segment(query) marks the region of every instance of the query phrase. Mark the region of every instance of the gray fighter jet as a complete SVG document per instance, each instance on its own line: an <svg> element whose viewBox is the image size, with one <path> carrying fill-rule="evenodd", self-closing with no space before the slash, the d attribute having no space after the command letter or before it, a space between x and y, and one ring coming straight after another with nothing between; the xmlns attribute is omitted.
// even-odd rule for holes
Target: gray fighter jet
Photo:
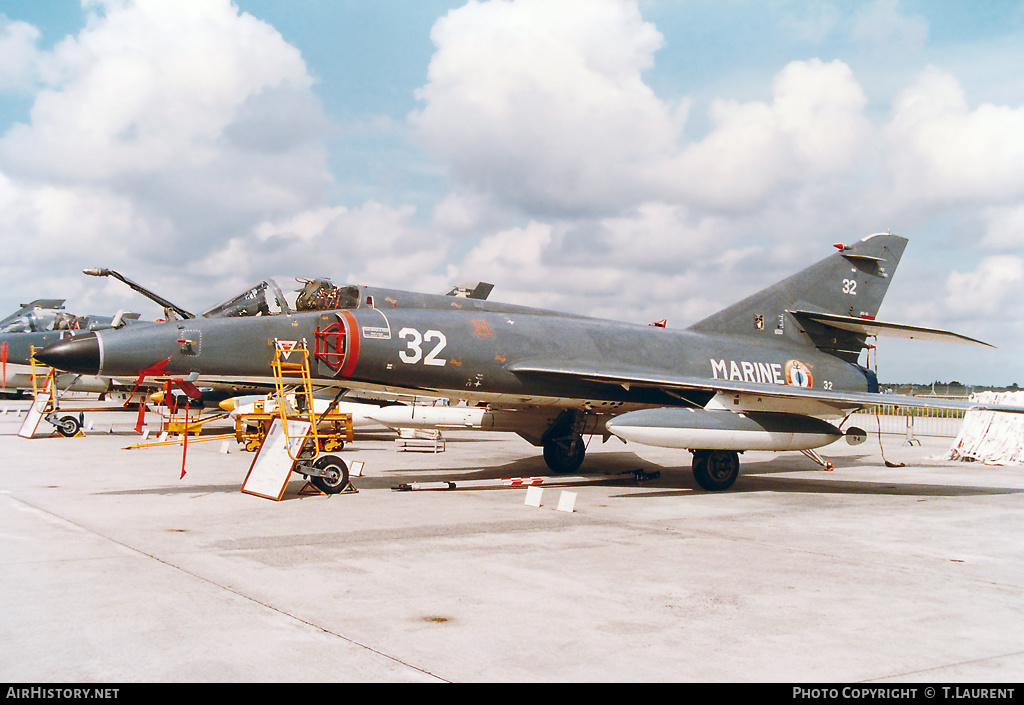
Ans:
<svg viewBox="0 0 1024 705"><path fill-rule="evenodd" d="M379 393L425 394L486 406L476 427L515 432L542 449L547 465L556 472L574 472L584 460L586 434L615 435L627 441L691 450L696 481L707 490L727 490L738 477L740 452L747 450L814 450L845 435L833 422L860 408L881 403L981 408L969 402L938 401L879 394L876 376L858 362L870 336L886 335L984 345L979 341L946 331L878 321L875 316L906 246L907 239L886 233L873 235L839 250L804 270L682 330L617 322L471 298L443 302L444 297L395 291L387 296L337 298L329 308L306 311L256 305L252 298L225 304L236 316L173 322L131 330L106 331L57 343L36 355L44 363L83 374L132 375L143 369L213 381L272 382L271 362L279 345L306 341L314 383ZM854 428L848 434L862 440L864 432Z"/></svg>
<svg viewBox="0 0 1024 705"><path fill-rule="evenodd" d="M112 317L100 316L77 316L64 309L64 299L38 299L26 304L22 304L20 309L0 321L0 390L6 393L16 393L33 388L31 376L31 359L33 350L39 350L56 341L102 329L117 328L138 321L139 314L122 312ZM103 392L109 390L110 380L76 374L66 374L58 376L57 383L60 390Z"/></svg>

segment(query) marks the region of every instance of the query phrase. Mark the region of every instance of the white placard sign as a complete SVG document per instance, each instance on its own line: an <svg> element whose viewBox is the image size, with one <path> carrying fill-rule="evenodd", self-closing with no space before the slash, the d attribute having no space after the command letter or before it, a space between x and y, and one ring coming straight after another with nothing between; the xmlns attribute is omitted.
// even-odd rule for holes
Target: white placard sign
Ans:
<svg viewBox="0 0 1024 705"><path fill-rule="evenodd" d="M574 508L577 495L575 492L562 491L558 503L557 510L570 513L574 512Z"/></svg>
<svg viewBox="0 0 1024 705"><path fill-rule="evenodd" d="M529 486L527 489L526 498L524 504L528 506L540 507L543 493L543 488L536 486Z"/></svg>
<svg viewBox="0 0 1024 705"><path fill-rule="evenodd" d="M280 419L274 419L264 441L255 457L241 489L241 492L279 501L282 497L295 461L290 456L288 450L289 442L292 455L297 455L305 441L311 426L310 422L288 420L288 437L285 436Z"/></svg>
<svg viewBox="0 0 1024 705"><path fill-rule="evenodd" d="M47 378L47 384L43 391L38 391L35 398L31 404L21 427L17 435L23 438L32 438L36 432L39 424L47 410L50 399L49 386L49 378Z"/></svg>

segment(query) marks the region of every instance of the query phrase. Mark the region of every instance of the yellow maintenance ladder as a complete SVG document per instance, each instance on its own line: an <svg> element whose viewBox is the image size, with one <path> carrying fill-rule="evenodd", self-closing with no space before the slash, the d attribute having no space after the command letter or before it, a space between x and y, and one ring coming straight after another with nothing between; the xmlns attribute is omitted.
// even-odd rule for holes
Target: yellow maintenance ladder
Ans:
<svg viewBox="0 0 1024 705"><path fill-rule="evenodd" d="M309 430L302 435L303 443L298 446L300 456L305 447L305 439L311 438L313 442L313 455L303 459L314 460L319 456L319 441L316 416L313 407L313 400L311 376L309 364L309 353L304 339L300 341L282 341L275 339L274 343L275 353L271 365L274 373L277 404L276 413L281 422L282 431L287 440L286 447L291 460L299 460L298 455L293 455L291 448L291 440L300 436L289 434L288 419L291 414L292 418L307 416L309 421ZM305 407L290 414L286 393L286 386L295 388L296 406ZM294 354L298 354L298 362L288 360ZM287 383L288 378L293 382Z"/></svg>

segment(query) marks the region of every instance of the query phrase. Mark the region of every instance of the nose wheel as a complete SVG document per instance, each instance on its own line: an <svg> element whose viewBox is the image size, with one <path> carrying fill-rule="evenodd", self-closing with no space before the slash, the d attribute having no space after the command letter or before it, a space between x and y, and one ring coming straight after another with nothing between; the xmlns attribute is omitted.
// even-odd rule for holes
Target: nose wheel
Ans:
<svg viewBox="0 0 1024 705"><path fill-rule="evenodd" d="M82 425L80 419L76 417L68 415L61 418L56 427L57 431L63 436L68 437L74 437L79 431Z"/></svg>
<svg viewBox="0 0 1024 705"><path fill-rule="evenodd" d="M337 494L344 490L349 484L349 471L347 466L338 456L328 455L322 455L312 464L317 474L310 474L309 480L317 489L326 494Z"/></svg>
<svg viewBox="0 0 1024 705"><path fill-rule="evenodd" d="M77 416L65 415L58 418L58 412L55 410L44 417L46 421L52 424L60 435L66 437L73 437L77 435L81 429L83 422L82 415Z"/></svg>

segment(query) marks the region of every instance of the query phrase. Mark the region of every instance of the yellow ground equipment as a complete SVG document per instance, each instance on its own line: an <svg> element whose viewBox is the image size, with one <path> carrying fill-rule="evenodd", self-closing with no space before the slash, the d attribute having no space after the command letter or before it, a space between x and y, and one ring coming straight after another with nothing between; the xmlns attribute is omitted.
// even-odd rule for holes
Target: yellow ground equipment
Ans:
<svg viewBox="0 0 1024 705"><path fill-rule="evenodd" d="M337 412L333 402L322 412L318 412L314 401L309 364L309 352L304 341L275 341L275 354L271 364L275 379L275 395L270 399L255 402L252 412L235 413L235 438L249 451L258 451L263 444L274 420L279 418L290 458L294 461L301 461L304 466L316 462L321 454L341 450L353 437L351 414ZM301 434L306 440L300 444L292 444ZM293 431L289 433L289 422L293 422ZM294 428L301 428L301 432L295 432ZM293 447L301 449L296 452Z"/></svg>
<svg viewBox="0 0 1024 705"><path fill-rule="evenodd" d="M262 410L257 404L251 413L236 413L236 439L257 452L243 487L243 492L280 500L288 474L293 472L303 475L313 487L327 495L356 490L349 485L349 469L340 458L321 451L340 449L346 440L352 440L352 415L334 412L342 391L321 414L316 410L309 367L309 352L305 341L275 341L275 353L271 364L275 378L275 396L264 402ZM286 472L278 476L278 468ZM276 476L278 481L268 484Z"/></svg>

